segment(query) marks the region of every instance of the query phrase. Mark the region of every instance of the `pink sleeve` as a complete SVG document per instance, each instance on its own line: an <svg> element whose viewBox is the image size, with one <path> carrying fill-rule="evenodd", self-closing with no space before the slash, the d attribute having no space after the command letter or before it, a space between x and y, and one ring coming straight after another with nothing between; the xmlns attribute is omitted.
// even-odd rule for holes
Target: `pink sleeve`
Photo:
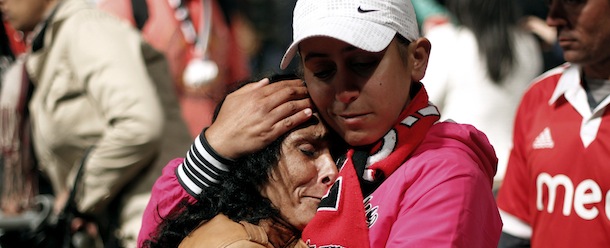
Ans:
<svg viewBox="0 0 610 248"><path fill-rule="evenodd" d="M152 236L161 222L163 217L165 217L170 213L179 209L182 201L185 200L189 203L195 203L196 199L188 193L180 184L176 175L176 170L183 160L183 158L178 158L170 161L164 168L162 174L157 180L153 186L149 202L144 212L142 224L138 238L138 247L142 247L143 242Z"/></svg>
<svg viewBox="0 0 610 248"><path fill-rule="evenodd" d="M471 248L496 247L500 235L502 224L487 176L476 165L473 161L447 158L451 154L444 154L447 160L430 158L429 162L442 164L439 166L425 166L413 184L404 185L408 188L399 203L397 218L392 225L386 245L388 247L467 247Z"/></svg>

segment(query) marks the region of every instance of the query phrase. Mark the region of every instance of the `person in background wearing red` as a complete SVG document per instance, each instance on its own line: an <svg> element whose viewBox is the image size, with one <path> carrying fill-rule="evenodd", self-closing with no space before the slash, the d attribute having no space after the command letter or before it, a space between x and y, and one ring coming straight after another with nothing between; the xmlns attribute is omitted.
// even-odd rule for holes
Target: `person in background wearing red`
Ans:
<svg viewBox="0 0 610 248"><path fill-rule="evenodd" d="M179 99L183 116L193 137L199 134L200 130L211 123L211 118L215 107L218 102L225 94L230 84L248 78L250 71L246 54L239 48L231 22L233 16L227 15L216 0L100 0L97 6L101 9L121 18L140 29L145 40L165 55L168 61ZM131 5L136 2L138 6Z"/></svg>
<svg viewBox="0 0 610 248"><path fill-rule="evenodd" d="M608 108L610 101L610 0L550 0L546 22L557 29L558 38L566 63L548 71L537 78L522 98L515 120L513 141L514 145L510 155L506 175L497 200L502 218L505 224L499 247L551 247L555 248L580 247L595 248L610 247L610 112Z"/></svg>

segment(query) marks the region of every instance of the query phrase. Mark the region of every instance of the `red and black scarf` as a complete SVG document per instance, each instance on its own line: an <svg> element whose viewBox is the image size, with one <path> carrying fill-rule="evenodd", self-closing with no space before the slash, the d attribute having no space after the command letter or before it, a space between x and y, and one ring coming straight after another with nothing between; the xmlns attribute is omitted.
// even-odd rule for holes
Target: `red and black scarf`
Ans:
<svg viewBox="0 0 610 248"><path fill-rule="evenodd" d="M428 101L428 96L422 84L418 83L413 86L412 91L415 95L399 117L399 122L378 142L366 148L351 148L347 153L345 162L341 169L337 180L321 203L318 212L303 232L303 239L313 247L369 247L368 231L370 223L365 215L364 198L369 195L389 176L410 157L415 148L419 146L431 126L440 119L440 115L438 109Z"/></svg>

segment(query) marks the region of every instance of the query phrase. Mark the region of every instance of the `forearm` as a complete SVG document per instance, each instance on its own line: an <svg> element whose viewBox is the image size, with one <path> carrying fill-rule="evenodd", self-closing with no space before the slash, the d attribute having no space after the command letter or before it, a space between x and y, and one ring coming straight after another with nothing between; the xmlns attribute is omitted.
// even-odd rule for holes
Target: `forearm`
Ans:
<svg viewBox="0 0 610 248"><path fill-rule="evenodd" d="M104 210L109 203L120 193L127 184L135 180L138 180L138 176L146 167L151 165L155 159L159 151L159 132L156 130L151 132L150 136L140 142L134 143L129 142L129 139L114 139L112 134L108 134L94 145L94 147L85 160L85 166L82 176L75 188L78 192L82 192L81 197L77 198L78 208L81 212L94 214ZM74 175L79 166L75 166L71 173Z"/></svg>
<svg viewBox="0 0 610 248"><path fill-rule="evenodd" d="M219 184L222 175L229 172L230 165L234 162L232 160L225 158L220 155L210 146L205 137L205 129L195 140L187 153L184 161L180 164L176 170L176 175L181 185L190 195L195 196L201 193L202 189L211 185Z"/></svg>

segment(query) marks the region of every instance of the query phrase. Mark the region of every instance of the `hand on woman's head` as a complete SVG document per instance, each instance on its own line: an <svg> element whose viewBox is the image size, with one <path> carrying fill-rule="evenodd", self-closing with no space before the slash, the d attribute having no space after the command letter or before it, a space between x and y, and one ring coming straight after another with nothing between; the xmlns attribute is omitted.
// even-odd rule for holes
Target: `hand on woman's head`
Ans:
<svg viewBox="0 0 610 248"><path fill-rule="evenodd" d="M244 86L228 95L225 99L215 120L205 133L206 138L212 147L221 155L228 158L234 159L261 149L285 133L311 117L312 113L312 104L305 86L301 79L287 80L271 84L268 78Z"/></svg>

